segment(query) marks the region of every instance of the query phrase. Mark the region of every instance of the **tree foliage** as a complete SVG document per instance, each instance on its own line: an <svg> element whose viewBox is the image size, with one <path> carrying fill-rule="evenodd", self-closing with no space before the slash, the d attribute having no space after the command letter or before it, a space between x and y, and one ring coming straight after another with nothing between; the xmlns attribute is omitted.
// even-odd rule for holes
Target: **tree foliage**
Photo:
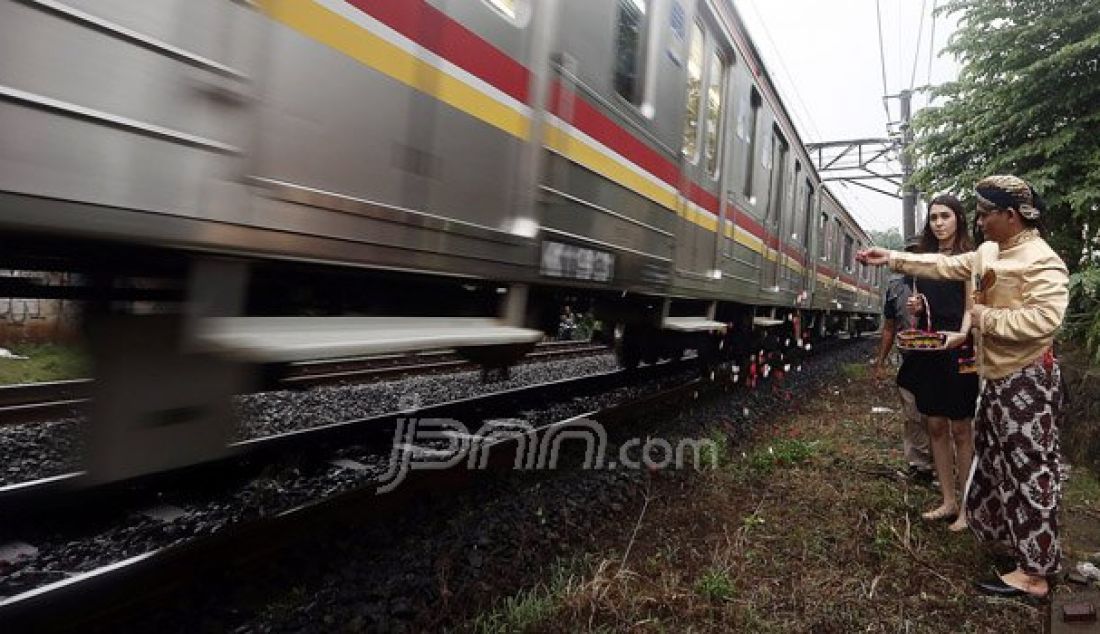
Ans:
<svg viewBox="0 0 1100 634"><path fill-rule="evenodd" d="M1091 361L1100 365L1100 267L1090 267L1071 275L1069 288L1070 300L1065 321L1066 335L1083 343Z"/></svg>
<svg viewBox="0 0 1100 634"><path fill-rule="evenodd" d="M874 246L882 247L893 250L903 250L905 245L905 241L898 228L893 227L883 231L870 230L868 233Z"/></svg>
<svg viewBox="0 0 1100 634"><path fill-rule="evenodd" d="M974 183L986 174L1013 173L1030 181L1052 208L1043 221L1051 232L1051 243L1073 267L1080 252L1082 227L1100 227L1100 88L1100 0L948 0L939 12L959 15L959 26L945 50L957 57L962 67L958 80L933 89L933 95L944 100L942 106L925 108L914 120L917 187L924 191L950 191L968 199Z"/></svg>

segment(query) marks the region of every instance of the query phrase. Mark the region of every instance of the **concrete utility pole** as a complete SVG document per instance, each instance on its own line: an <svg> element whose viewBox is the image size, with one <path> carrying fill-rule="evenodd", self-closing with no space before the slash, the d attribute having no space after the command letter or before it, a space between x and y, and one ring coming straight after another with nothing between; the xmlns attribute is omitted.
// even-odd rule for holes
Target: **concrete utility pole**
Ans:
<svg viewBox="0 0 1100 634"><path fill-rule="evenodd" d="M913 134L911 124L911 102L912 92L908 90L902 90L898 96L900 102L902 142L900 157L902 168L903 235L906 240L914 236L916 232L917 193L912 182L913 173L912 154Z"/></svg>

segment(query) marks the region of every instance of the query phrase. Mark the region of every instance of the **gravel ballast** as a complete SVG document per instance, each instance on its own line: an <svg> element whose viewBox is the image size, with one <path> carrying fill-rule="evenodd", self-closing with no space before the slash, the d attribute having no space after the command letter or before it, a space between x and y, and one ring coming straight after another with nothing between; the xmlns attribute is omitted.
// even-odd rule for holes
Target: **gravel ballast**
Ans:
<svg viewBox="0 0 1100 634"><path fill-rule="evenodd" d="M583 558L590 544L627 542L645 498L648 478L660 477L646 470L565 470L488 478L462 494L426 498L392 521L333 530L256 570L231 575L222 584L185 595L175 609L137 624L141 629L194 629L249 632L375 631L394 632L451 629L490 605L494 597L513 595L517 589L546 578L550 564L567 557ZM804 395L837 375L843 365L870 357L871 341L839 342L806 361L804 372L790 374L782 391L765 381L755 390L707 395L672 410L661 409L642 420L621 424L611 430L612 451L634 437L700 438L720 429L736 438L760 422L779 415Z"/></svg>
<svg viewBox="0 0 1100 634"><path fill-rule="evenodd" d="M257 438L339 422L358 419L471 397L518 387L612 371L618 367L614 354L606 354L521 364L514 367L507 381L483 384L478 371L409 377L398 380L359 385L325 386L303 391L279 391L239 396L234 400L239 423L234 438L241 440ZM46 423L33 423L0 427L0 464L6 465L0 473L0 486L26 482L80 470L85 419L76 418Z"/></svg>

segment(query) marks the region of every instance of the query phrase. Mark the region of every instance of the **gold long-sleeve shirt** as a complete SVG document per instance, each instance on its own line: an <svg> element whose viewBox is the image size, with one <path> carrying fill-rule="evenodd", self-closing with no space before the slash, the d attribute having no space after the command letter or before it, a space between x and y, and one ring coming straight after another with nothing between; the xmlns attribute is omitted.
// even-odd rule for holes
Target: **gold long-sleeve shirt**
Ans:
<svg viewBox="0 0 1100 634"><path fill-rule="evenodd" d="M996 281L988 288L982 289L985 305L989 307L975 326L981 331L981 356L980 371L986 378L1001 378L1021 369L1042 356L1053 340L1062 323L1068 302L1068 273L1064 262L1034 230L1025 230L1000 244L999 255L994 261L984 261L977 251L958 255L891 253L889 265L893 270L920 277L969 281L978 282L987 271L994 271Z"/></svg>

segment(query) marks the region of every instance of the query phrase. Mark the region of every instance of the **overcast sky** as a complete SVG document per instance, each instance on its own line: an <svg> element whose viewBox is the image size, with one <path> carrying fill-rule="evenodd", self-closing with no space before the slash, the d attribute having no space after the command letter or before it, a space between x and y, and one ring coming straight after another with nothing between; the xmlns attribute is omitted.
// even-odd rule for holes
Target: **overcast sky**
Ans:
<svg viewBox="0 0 1100 634"><path fill-rule="evenodd" d="M882 102L883 84L875 1L881 6L887 94L895 95L903 88L941 83L955 78L959 68L952 57L938 54L955 28L954 17L941 17L935 21L935 52L929 68L929 45L932 28L931 11L936 0L733 0L747 27L805 142L837 141L859 138L881 138L887 136L887 116ZM829 188L842 198L865 227L878 230L901 226L901 201L835 182ZM900 115L896 98L890 101L891 120L897 121ZM918 93L913 100L914 113L928 102ZM918 56L917 43L923 9L925 18ZM892 189L887 182L877 186ZM913 80L914 59L917 73Z"/></svg>

